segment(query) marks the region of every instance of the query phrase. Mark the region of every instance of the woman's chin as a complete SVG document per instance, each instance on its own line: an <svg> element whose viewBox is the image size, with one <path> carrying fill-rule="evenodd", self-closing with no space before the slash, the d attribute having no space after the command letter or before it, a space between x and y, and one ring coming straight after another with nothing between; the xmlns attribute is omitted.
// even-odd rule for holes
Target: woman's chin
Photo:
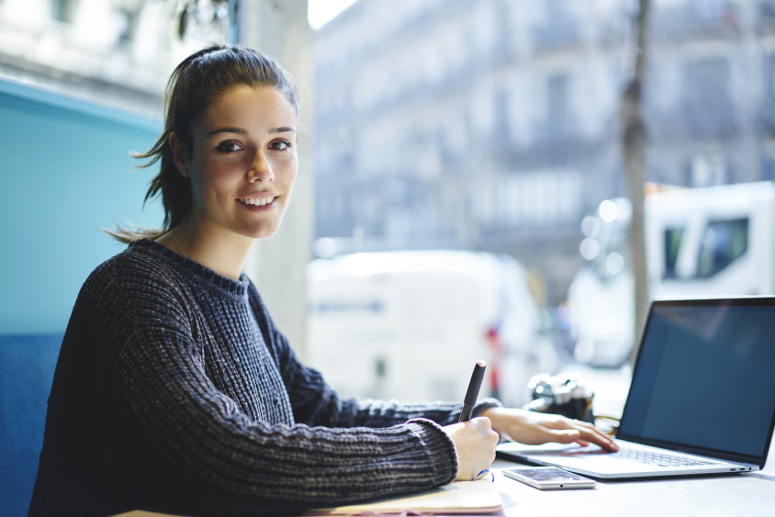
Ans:
<svg viewBox="0 0 775 517"><path fill-rule="evenodd" d="M279 221L277 224L269 225L263 225L259 227L252 228L245 232L240 232L247 236L254 239L260 239L270 237L276 234L280 228Z"/></svg>

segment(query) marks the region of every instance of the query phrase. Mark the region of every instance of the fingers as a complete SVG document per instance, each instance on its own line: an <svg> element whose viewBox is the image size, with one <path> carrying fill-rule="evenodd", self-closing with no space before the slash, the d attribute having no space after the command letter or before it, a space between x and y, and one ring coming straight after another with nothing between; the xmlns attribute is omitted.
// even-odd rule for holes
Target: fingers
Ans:
<svg viewBox="0 0 775 517"><path fill-rule="evenodd" d="M551 434L551 439L547 441L554 441L560 443L573 443L578 442L581 438L581 433L577 430L567 429L569 430L548 430L549 434Z"/></svg>
<svg viewBox="0 0 775 517"><path fill-rule="evenodd" d="M458 458L459 467L456 480L472 480L479 473L484 470L489 469L495 458L495 449L499 439L498 434L492 430L489 418L475 418L468 422L455 424L442 428L450 437L454 443Z"/></svg>
<svg viewBox="0 0 775 517"><path fill-rule="evenodd" d="M489 455L486 457L488 461L487 466L482 468L488 468L495 459L496 455L496 447L499 441L499 434L492 429L490 419L478 417L468 422L465 425L473 426L478 432L478 437L482 442L483 449L489 452Z"/></svg>
<svg viewBox="0 0 775 517"><path fill-rule="evenodd" d="M497 445L499 437L497 433L492 429L491 421L487 418L477 417L465 424L470 425L475 427L478 431L483 439L488 439L486 440L493 441Z"/></svg>
<svg viewBox="0 0 775 517"><path fill-rule="evenodd" d="M492 419L494 427L500 432L521 443L535 445L551 442L568 443L577 443L583 447L593 443L608 451L617 451L618 447L611 437L591 424L586 422L569 419L560 415L505 408L494 408L487 412L488 417Z"/></svg>
<svg viewBox="0 0 775 517"><path fill-rule="evenodd" d="M522 433L525 438L529 438L530 441L520 440L524 443L543 443L551 441L562 443L577 443L583 447L593 443L608 451L617 451L618 447L610 436L604 433L590 423L577 420L573 420L557 415L549 415L545 414L533 421L532 429L523 429Z"/></svg>
<svg viewBox="0 0 775 517"><path fill-rule="evenodd" d="M600 430L590 423L574 420L567 420L573 430L578 431L578 438L574 440L583 446L593 443L609 451L617 451L619 447L610 436Z"/></svg>

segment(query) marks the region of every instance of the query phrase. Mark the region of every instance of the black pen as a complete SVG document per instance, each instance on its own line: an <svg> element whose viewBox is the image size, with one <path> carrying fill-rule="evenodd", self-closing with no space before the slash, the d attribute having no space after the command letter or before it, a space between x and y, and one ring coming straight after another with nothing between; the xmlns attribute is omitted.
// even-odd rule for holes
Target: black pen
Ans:
<svg viewBox="0 0 775 517"><path fill-rule="evenodd" d="M471 419L472 413L477 401L478 394L483 379L486 363L484 360L478 360L474 368L472 375L464 400L462 411L458 422L465 422Z"/></svg>

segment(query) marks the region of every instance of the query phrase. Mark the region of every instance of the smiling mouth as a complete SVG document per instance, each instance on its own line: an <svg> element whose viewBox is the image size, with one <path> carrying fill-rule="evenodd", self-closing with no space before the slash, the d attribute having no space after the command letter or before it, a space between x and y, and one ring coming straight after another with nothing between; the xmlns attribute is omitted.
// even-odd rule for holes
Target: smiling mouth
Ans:
<svg viewBox="0 0 775 517"><path fill-rule="evenodd" d="M252 206L264 206L272 203L277 197L269 197L267 198L252 198L238 199L238 201L244 204Z"/></svg>

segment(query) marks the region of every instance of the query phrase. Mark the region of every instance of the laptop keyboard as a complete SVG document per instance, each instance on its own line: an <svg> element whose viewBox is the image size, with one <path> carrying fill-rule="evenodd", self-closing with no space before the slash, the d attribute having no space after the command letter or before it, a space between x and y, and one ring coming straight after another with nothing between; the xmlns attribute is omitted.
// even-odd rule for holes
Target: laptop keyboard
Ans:
<svg viewBox="0 0 775 517"><path fill-rule="evenodd" d="M609 456L618 457L629 461L633 461L644 464L662 467L674 467L704 465L711 464L711 462L679 456L646 451L635 449L622 448L614 453L610 453Z"/></svg>

